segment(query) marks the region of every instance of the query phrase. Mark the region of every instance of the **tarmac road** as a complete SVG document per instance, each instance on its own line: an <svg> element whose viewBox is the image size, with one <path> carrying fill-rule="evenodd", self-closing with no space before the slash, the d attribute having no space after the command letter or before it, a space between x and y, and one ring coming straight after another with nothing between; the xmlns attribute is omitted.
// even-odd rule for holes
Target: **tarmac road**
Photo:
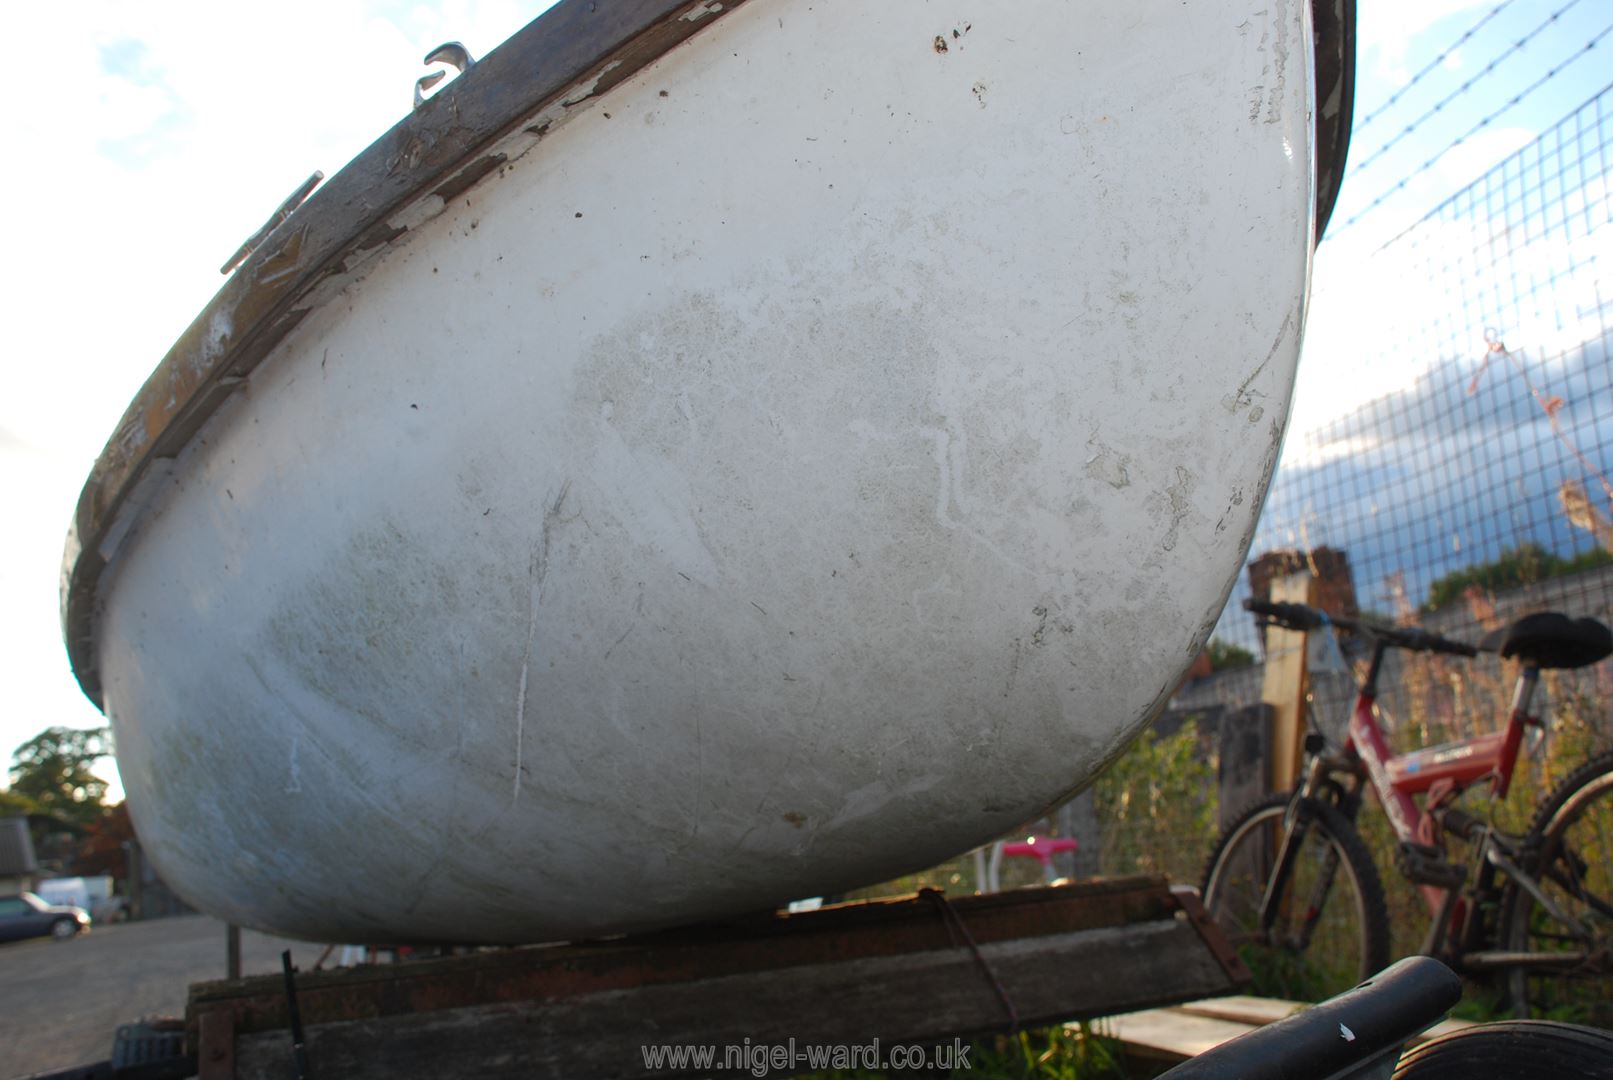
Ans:
<svg viewBox="0 0 1613 1080"><path fill-rule="evenodd" d="M11 1078L109 1059L116 1026L150 1015L183 1016L189 983L226 977L226 932L224 923L206 916L193 915L93 928L91 933L60 943L44 938L0 945L0 1076ZM279 972L281 950L290 947L294 964L307 971L319 957L322 946L242 931L242 968L245 975Z"/></svg>

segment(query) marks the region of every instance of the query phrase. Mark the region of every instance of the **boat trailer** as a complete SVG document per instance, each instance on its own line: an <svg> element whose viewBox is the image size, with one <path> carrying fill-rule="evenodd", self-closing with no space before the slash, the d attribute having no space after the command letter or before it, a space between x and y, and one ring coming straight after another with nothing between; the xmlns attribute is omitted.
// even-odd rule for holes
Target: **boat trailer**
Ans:
<svg viewBox="0 0 1613 1080"><path fill-rule="evenodd" d="M603 1078L651 1075L789 1075L831 1067L899 1067L898 1054L942 1068L967 1068L968 1039L1228 994L1250 978L1193 891L1144 875L949 899L938 890L590 942L496 949L400 963L296 972L287 957L283 974L193 984L184 1020L120 1028L112 1060L35 1080L168 1080L264 1080L406 1076ZM1460 996L1460 981L1437 961L1412 957L1345 995L1254 1032L1178 1066L1170 1077L1292 1076L1387 1077L1405 1041L1439 1021Z"/></svg>
<svg viewBox="0 0 1613 1080"><path fill-rule="evenodd" d="M191 988L184 1035L201 1079L291 1077L300 1045L312 1076L620 1077L670 1069L651 1060L665 1048L712 1048L719 1072L726 1054L746 1071L756 1062L799 1053L777 1075L807 1070L809 1048L915 1044L1052 1023L1228 992L1247 975L1189 890L1173 890L1159 877L1108 880L951 899L935 891L601 941L497 950L431 960L198 984Z"/></svg>

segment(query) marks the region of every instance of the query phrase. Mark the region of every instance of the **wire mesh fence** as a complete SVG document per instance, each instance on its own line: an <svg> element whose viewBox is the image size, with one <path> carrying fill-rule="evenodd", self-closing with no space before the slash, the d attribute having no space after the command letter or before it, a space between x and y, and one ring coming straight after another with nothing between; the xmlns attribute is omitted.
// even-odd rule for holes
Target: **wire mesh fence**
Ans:
<svg viewBox="0 0 1613 1080"><path fill-rule="evenodd" d="M1406 385L1307 433L1292 433L1256 533L1250 560L1216 629L1222 655L1247 653L1254 665L1191 682L1172 701L1176 713L1209 715L1260 700L1263 642L1242 601L1285 572L1308 568L1320 583L1321 604L1339 614L1424 627L1473 642L1521 615L1546 609L1613 622L1613 490L1607 467L1613 440L1613 199L1613 87L1609 87L1374 253L1371 274L1394 283L1407 302L1360 314L1361 350L1376 353L1374 367L1416 372ZM1492 656L1474 660L1390 652L1380 684L1380 705L1395 751L1472 737L1504 724L1515 670ZM1546 673L1535 707L1551 732L1520 767L1508 803L1483 807L1500 828L1522 831L1537 797L1590 754L1613 747L1613 673L1606 662L1588 669ZM1428 918L1410 889L1387 873L1396 952L1414 951ZM1324 725L1347 714L1354 681L1313 685L1313 712ZM1369 813L1361 823L1381 867L1392 865L1393 836Z"/></svg>
<svg viewBox="0 0 1613 1080"><path fill-rule="evenodd" d="M1613 322L1613 204L1609 198L1613 152L1613 91L1611 86L1386 245L1374 257L1375 273L1406 283L1422 302L1401 306L1389 322L1362 311L1363 345L1422 373L1408 389L1388 394L1311 432L1290 436L1250 553L1328 549L1346 556L1358 608L1389 621L1431 617L1448 631L1472 630L1492 619L1485 603L1554 606L1574 614L1605 616L1613 593L1613 529L1608 525L1613 495L1604 464L1613 441L1613 365L1608 364ZM1255 626L1239 607L1251 587L1247 577L1238 584L1217 634L1258 654Z"/></svg>

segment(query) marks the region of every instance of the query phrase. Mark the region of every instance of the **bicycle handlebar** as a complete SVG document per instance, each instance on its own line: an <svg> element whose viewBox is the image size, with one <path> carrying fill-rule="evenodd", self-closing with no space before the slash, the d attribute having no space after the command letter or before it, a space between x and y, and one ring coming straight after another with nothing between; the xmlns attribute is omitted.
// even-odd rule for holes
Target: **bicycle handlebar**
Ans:
<svg viewBox="0 0 1613 1080"><path fill-rule="evenodd" d="M1343 617L1332 617L1321 611L1303 604L1265 601L1250 598L1242 605L1255 615L1265 617L1267 623L1298 631L1308 631L1318 629L1330 622L1335 626L1372 636L1390 645L1414 651L1436 652L1469 657L1475 656L1478 650L1475 646L1414 627L1386 627Z"/></svg>

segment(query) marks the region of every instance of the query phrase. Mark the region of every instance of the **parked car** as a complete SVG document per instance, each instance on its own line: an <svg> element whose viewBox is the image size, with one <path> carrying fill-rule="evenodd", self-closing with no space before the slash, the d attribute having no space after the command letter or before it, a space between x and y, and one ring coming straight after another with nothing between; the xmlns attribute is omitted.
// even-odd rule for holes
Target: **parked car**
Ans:
<svg viewBox="0 0 1613 1080"><path fill-rule="evenodd" d="M92 917L83 908L71 905L51 905L33 893L25 892L14 896L0 897L0 941L16 940L30 937L49 936L57 940L65 940L89 929Z"/></svg>

